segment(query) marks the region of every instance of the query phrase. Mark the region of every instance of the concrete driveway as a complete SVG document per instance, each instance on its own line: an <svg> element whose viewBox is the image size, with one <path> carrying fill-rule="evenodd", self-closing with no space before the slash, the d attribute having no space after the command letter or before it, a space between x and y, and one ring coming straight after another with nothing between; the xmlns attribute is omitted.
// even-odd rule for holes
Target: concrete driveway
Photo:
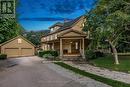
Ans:
<svg viewBox="0 0 130 87"><path fill-rule="evenodd" d="M53 64L54 63L45 63L43 64L41 59L35 56L33 57L25 57L13 59L10 59L10 61L17 63L17 65L6 69L5 71L1 72L0 73L0 87L110 87L106 85L99 82L97 82L88 78L84 80L87 81L88 82L86 86L86 82L83 85L84 81L82 81L75 80L76 78L81 80L80 77L81 79L80 75L79 77L73 74L58 66Z"/></svg>

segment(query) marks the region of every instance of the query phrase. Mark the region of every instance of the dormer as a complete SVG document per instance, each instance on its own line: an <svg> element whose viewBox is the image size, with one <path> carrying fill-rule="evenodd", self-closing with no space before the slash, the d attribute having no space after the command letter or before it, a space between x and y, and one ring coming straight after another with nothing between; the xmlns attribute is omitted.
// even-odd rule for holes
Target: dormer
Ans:
<svg viewBox="0 0 130 87"><path fill-rule="evenodd" d="M64 25L62 24L64 23L58 22L57 23L53 25L50 27L50 31L53 32L57 30Z"/></svg>

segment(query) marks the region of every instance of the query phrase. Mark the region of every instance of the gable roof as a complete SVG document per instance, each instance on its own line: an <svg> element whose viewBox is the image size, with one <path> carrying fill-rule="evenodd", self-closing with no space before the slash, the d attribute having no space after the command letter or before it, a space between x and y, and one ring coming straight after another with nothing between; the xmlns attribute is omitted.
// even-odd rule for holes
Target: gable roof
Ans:
<svg viewBox="0 0 130 87"><path fill-rule="evenodd" d="M76 30L70 29L72 30L69 30L59 35L58 37L61 37L68 33L73 32L79 34L81 36L86 37L86 33Z"/></svg>
<svg viewBox="0 0 130 87"><path fill-rule="evenodd" d="M64 30L72 28L73 26L79 22L82 17L84 17L84 15L81 16L73 20L68 22L62 23L63 25L58 29L54 32L51 32L46 35L43 35L43 37L46 36L59 32Z"/></svg>
<svg viewBox="0 0 130 87"><path fill-rule="evenodd" d="M67 22L63 23L65 24L60 28L60 30L72 27L83 17L85 16L81 16L71 21Z"/></svg>
<svg viewBox="0 0 130 87"><path fill-rule="evenodd" d="M1 46L2 46L16 39L21 38L23 39L33 46L36 47L36 46L24 37L20 35L18 36L17 36L1 44L0 45Z"/></svg>

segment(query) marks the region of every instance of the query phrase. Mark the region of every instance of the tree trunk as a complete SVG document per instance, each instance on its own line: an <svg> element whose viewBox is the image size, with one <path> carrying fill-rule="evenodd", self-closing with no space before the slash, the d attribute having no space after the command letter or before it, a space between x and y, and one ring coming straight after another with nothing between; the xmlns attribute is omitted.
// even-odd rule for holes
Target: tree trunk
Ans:
<svg viewBox="0 0 130 87"><path fill-rule="evenodd" d="M115 64L119 64L118 56L116 48L113 46L112 45L112 49L115 60Z"/></svg>
<svg viewBox="0 0 130 87"><path fill-rule="evenodd" d="M110 44L112 48L113 53L115 60L115 64L119 64L118 56L116 47L109 41Z"/></svg>

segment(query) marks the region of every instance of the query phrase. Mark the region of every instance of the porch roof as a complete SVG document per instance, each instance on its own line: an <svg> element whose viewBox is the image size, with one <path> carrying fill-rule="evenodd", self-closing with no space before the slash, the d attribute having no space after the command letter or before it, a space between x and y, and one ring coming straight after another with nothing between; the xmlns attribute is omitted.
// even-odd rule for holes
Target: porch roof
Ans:
<svg viewBox="0 0 130 87"><path fill-rule="evenodd" d="M58 35L59 39L61 37L70 37L68 38L75 37L86 37L87 36L85 32L84 34L84 32L72 29L71 29L67 31Z"/></svg>

